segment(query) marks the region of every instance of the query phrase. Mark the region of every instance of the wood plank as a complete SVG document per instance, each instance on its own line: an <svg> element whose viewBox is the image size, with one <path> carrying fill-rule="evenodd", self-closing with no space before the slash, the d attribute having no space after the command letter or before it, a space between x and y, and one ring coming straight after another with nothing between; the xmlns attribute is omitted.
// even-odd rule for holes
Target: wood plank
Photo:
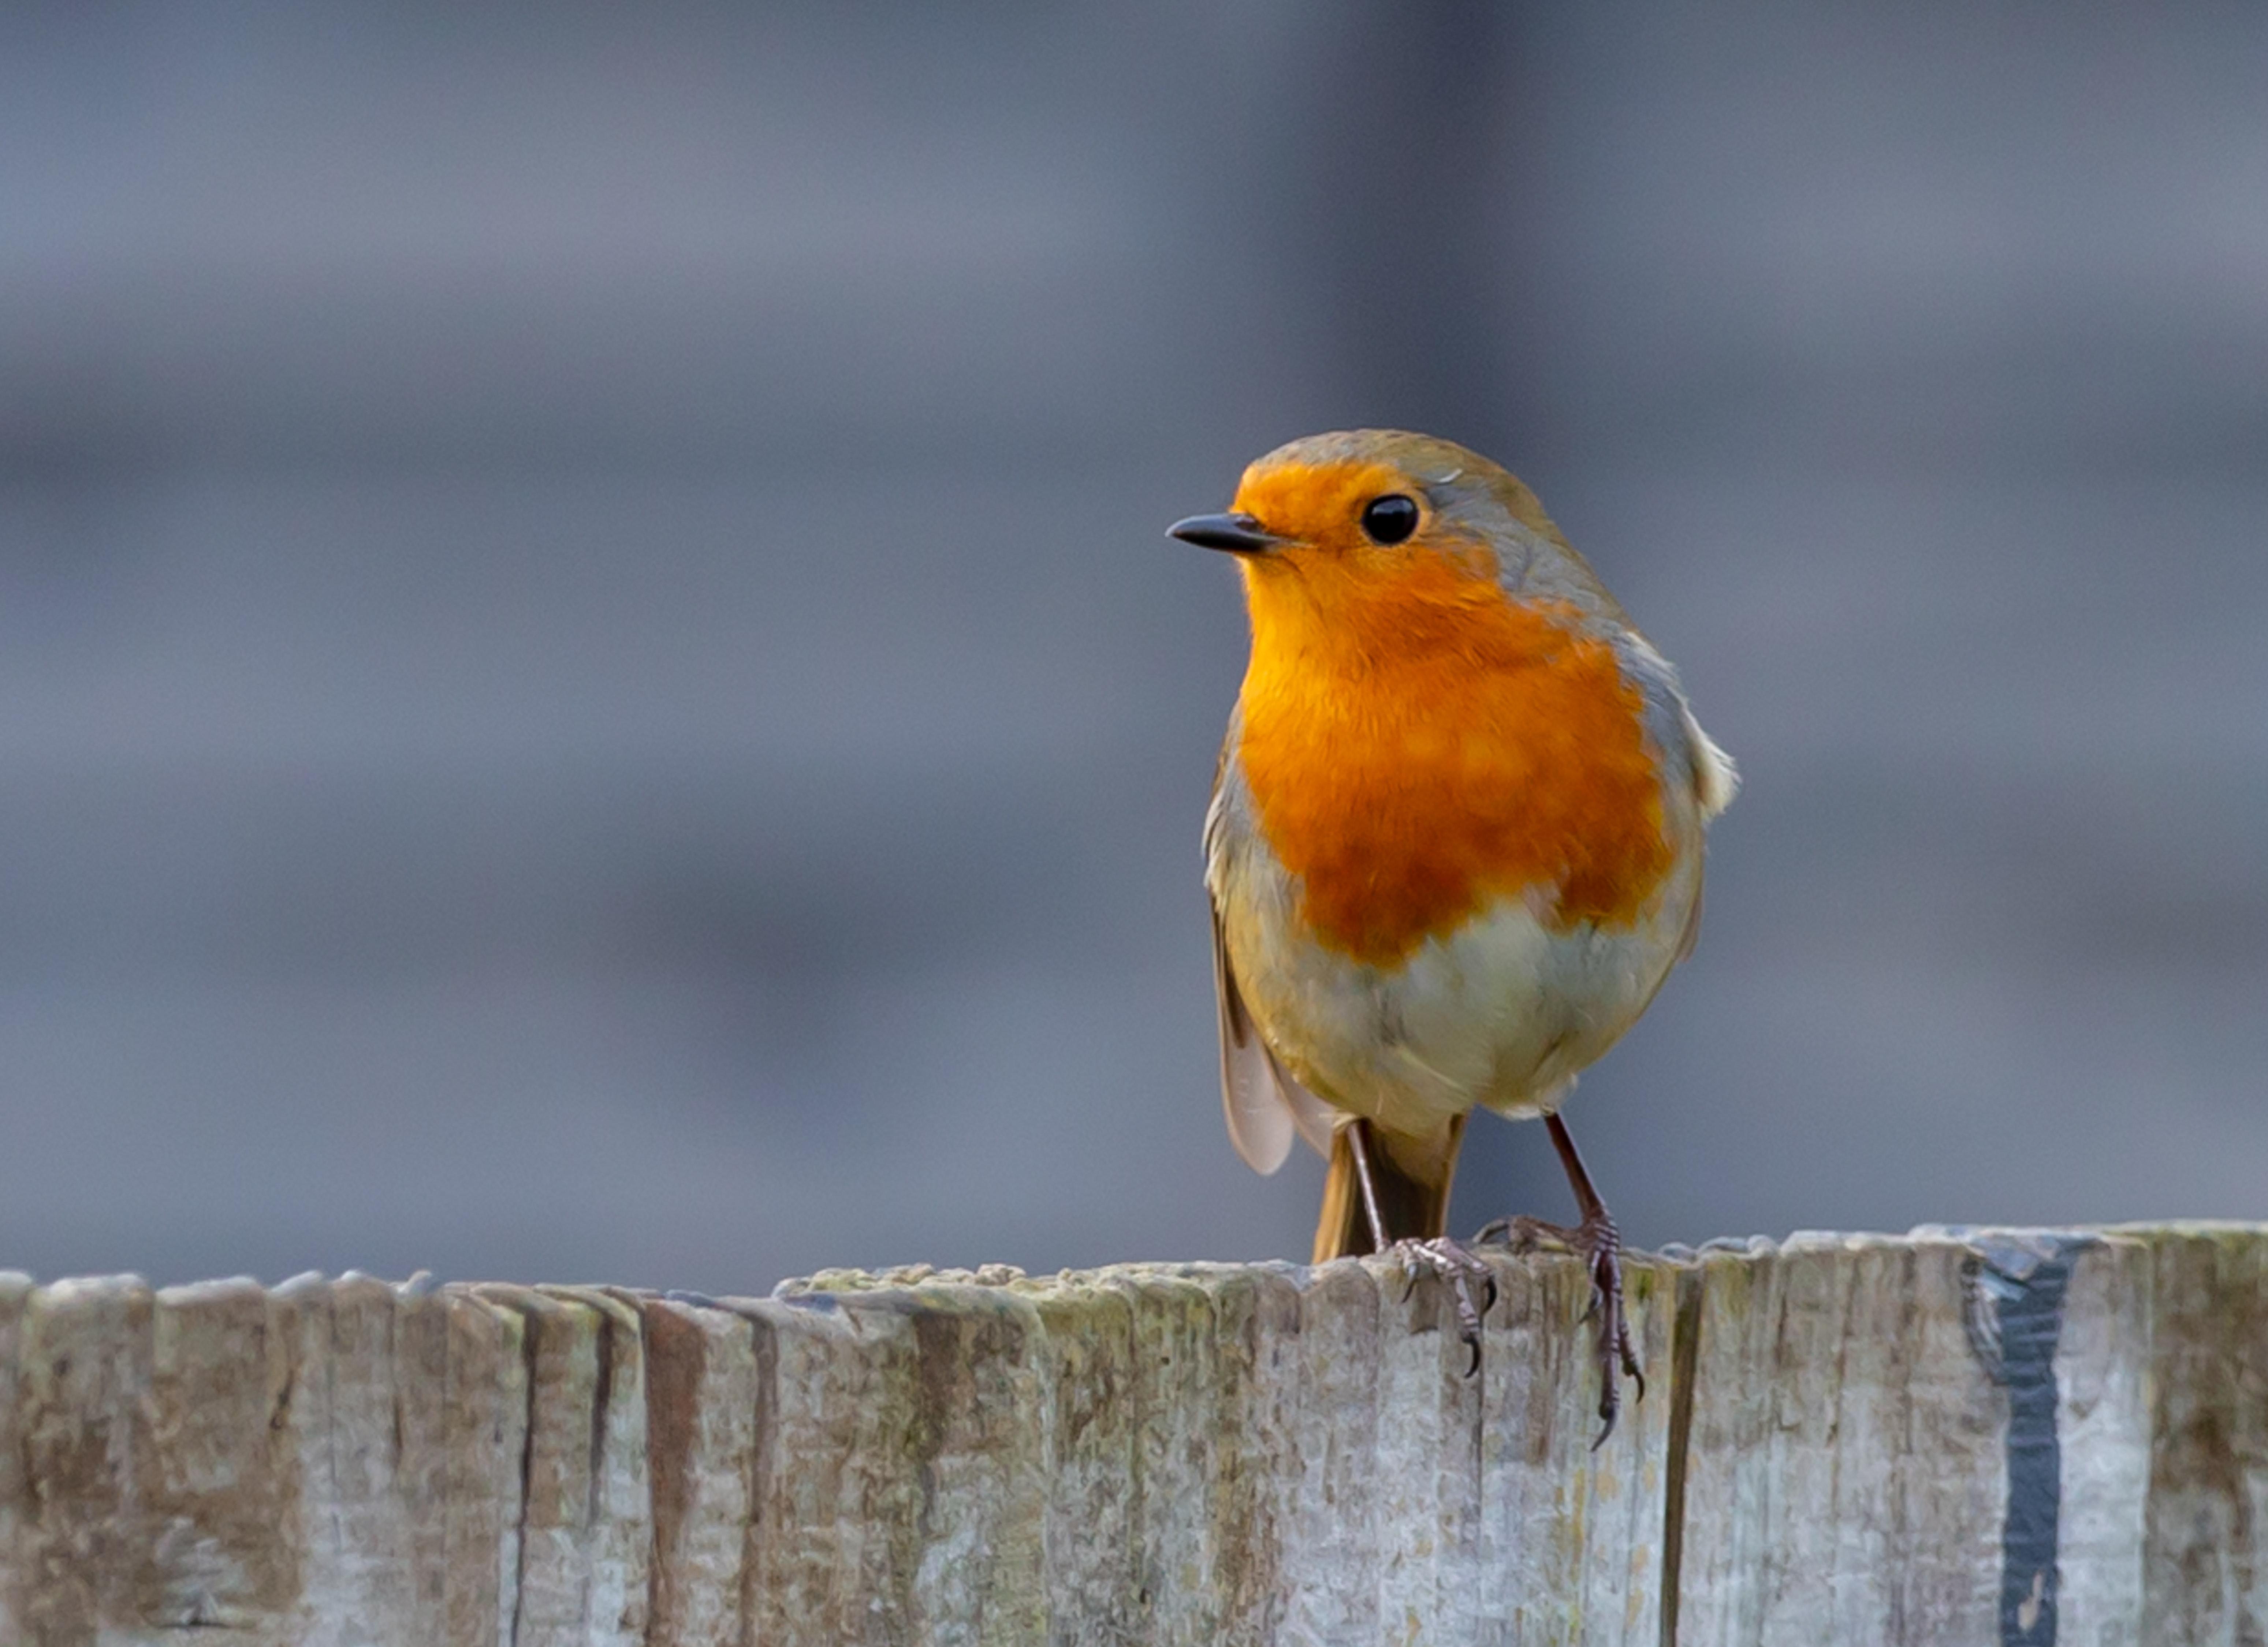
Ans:
<svg viewBox="0 0 2268 1647"><path fill-rule="evenodd" d="M135 1622L133 1586L146 1554L135 1534L134 1506L136 1437L151 1379L151 1320L154 1294L138 1277L128 1276L60 1282L33 1292L21 1318L18 1350L18 1436L26 1489L16 1555L21 1588L20 1612L28 1639L42 1643L93 1642L106 1629Z"/></svg>
<svg viewBox="0 0 2268 1647"><path fill-rule="evenodd" d="M648 1637L652 1526L650 1484L644 1345L640 1313L623 1300L600 1289L556 1286L541 1289L547 1295L591 1310L597 1328L590 1411L585 1420L591 1448L582 1640L593 1647L643 1647ZM576 1423L571 1405L563 1401L555 1420L571 1433Z"/></svg>
<svg viewBox="0 0 2268 1647"><path fill-rule="evenodd" d="M2149 1481L2142 1636L2149 1647L2176 1647L2194 1642L2268 1641L2268 1241L2260 1226L2198 1222L2157 1227L2128 1226L2118 1232L2146 1244L2153 1261L2154 1339L2152 1419L2154 1450Z"/></svg>
<svg viewBox="0 0 2268 1647"><path fill-rule="evenodd" d="M276 1533L297 1517L296 1460L273 1422L284 1393L285 1363L270 1353L269 1296L255 1282L241 1279L159 1290L154 1300L151 1381L132 1464L133 1513L130 1535L141 1548L142 1567L135 1580L134 1621L141 1629L235 1630L244 1639L288 1641L295 1631L298 1583L295 1545Z"/></svg>
<svg viewBox="0 0 2268 1647"><path fill-rule="evenodd" d="M744 1583L752 1517L759 1393L757 1364L750 1325L733 1312L644 1294L620 1295L639 1311L646 1352L647 1438L652 1533L649 1639L654 1647L725 1647L746 1639Z"/></svg>
<svg viewBox="0 0 2268 1647"><path fill-rule="evenodd" d="M1651 1647L1660 1639L1660 1592L1668 1476L1664 1462L1675 1397L1672 1356L1678 1268L1640 1254L1625 1256L1625 1303L1647 1390L1641 1400L1627 1384L1616 1431L1597 1450L1599 1379L1590 1350L1590 1285L1584 1265L1572 1257L1541 1254L1519 1260L1491 1254L1503 1300L1487 1320L1483 1372L1485 1402L1476 1421L1484 1470L1480 1542L1472 1560L1478 1621L1470 1639L1482 1642L1578 1642Z"/></svg>

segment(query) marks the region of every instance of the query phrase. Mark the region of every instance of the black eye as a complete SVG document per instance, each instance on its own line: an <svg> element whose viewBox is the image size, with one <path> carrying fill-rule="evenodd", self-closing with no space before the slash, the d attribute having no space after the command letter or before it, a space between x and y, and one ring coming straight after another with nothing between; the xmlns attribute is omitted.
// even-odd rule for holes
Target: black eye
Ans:
<svg viewBox="0 0 2268 1647"><path fill-rule="evenodd" d="M1382 546L1399 544L1410 537L1417 528L1420 518L1419 506L1410 496L1391 494L1374 499L1364 508L1360 517L1361 528L1373 541Z"/></svg>

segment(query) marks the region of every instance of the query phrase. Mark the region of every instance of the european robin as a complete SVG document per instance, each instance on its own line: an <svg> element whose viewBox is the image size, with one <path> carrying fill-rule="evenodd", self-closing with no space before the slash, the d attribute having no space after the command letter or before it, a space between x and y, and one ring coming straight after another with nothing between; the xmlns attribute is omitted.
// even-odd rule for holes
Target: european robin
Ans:
<svg viewBox="0 0 2268 1647"><path fill-rule="evenodd" d="M1578 1079L1638 1018L1698 933L1706 825L1734 797L1736 769L1697 723L1676 676L1520 481L1492 462L1450 442L1412 433L1364 430L1307 437L1261 458L1245 471L1229 512L1181 520L1170 535L1236 557L1250 615L1251 655L1220 756L1204 830L1227 1128L1245 1161L1271 1173L1300 1135L1329 1161L1314 1259L1388 1251L1446 1276L1477 1365L1479 1320L1491 1303L1485 1266L1445 1234L1452 1170L1473 1109L1545 1121L1578 1202L1574 1226L1496 1219L1475 1240L1561 1241L1587 1258L1594 1293L1603 1441L1619 1409L1619 1371L1638 1376L1622 1306L1618 1233L1558 1114Z"/></svg>

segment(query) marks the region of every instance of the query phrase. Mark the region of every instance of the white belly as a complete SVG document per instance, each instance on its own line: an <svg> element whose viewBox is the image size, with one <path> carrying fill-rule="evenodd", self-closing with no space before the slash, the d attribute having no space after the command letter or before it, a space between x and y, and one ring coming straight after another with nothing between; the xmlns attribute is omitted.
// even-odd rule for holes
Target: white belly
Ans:
<svg viewBox="0 0 2268 1647"><path fill-rule="evenodd" d="M1324 948L1305 937L1295 920L1293 888L1264 855L1232 851L1221 890L1227 946L1247 1005L1280 1060L1321 1099L1396 1131L1425 1136L1477 1106L1521 1118L1554 1111L1578 1072L1604 1053L1643 1011L1674 962L1698 881L1698 853L1688 854L1646 914L1629 929L1553 928L1527 900L1504 900L1449 934L1426 941L1396 967L1370 967Z"/></svg>

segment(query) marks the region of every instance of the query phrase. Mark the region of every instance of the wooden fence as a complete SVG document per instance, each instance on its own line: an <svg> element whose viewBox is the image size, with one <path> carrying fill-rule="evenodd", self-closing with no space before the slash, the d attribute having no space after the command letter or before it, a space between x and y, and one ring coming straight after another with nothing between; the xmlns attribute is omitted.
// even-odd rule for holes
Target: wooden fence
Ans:
<svg viewBox="0 0 2268 1647"><path fill-rule="evenodd" d="M753 1300L600 1289L304 1279L151 1290L132 1278L0 1283L0 1643L2258 1643L2268 1614L2268 1228L2194 1224L2116 1230L1803 1236L1633 1260L1627 1279L1649 1392L1597 1452L1580 1269L1567 1258L1499 1259L1480 1375L1469 1379L1439 1289L1381 1264L1130 1267L1032 1280L1008 1271L824 1275Z"/></svg>

